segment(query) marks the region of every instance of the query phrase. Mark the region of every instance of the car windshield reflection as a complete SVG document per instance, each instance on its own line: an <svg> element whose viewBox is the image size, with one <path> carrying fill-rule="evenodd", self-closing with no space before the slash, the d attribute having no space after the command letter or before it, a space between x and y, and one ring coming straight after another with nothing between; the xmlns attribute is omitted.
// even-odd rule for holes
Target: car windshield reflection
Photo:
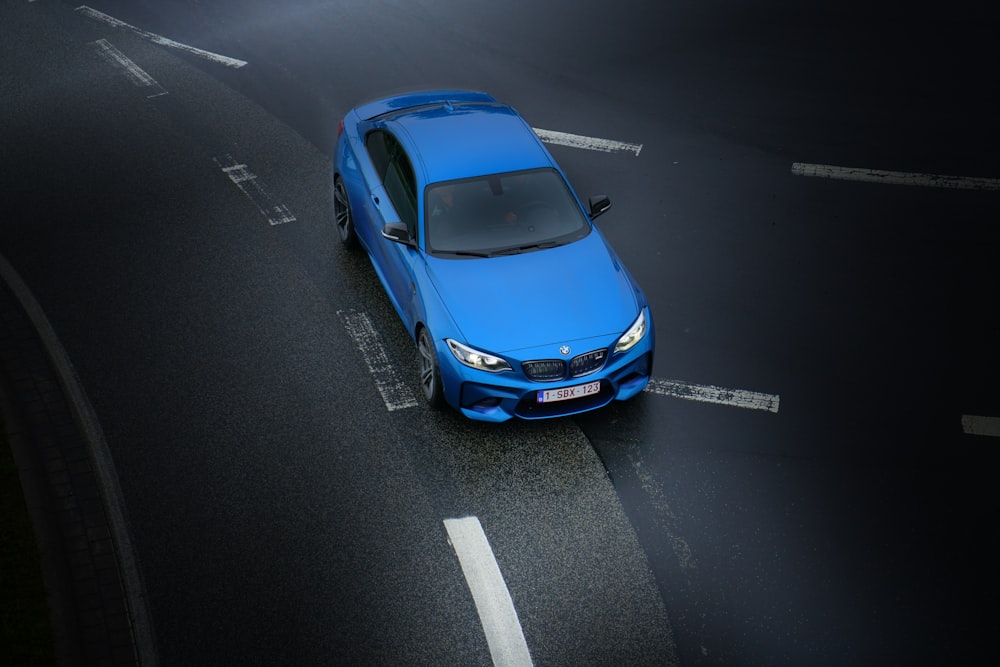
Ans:
<svg viewBox="0 0 1000 667"><path fill-rule="evenodd" d="M449 258L489 257L535 251L570 243L587 235L590 230L590 225L561 175L553 169L536 169L437 183L426 188L425 219L425 234L427 251L434 256Z"/></svg>

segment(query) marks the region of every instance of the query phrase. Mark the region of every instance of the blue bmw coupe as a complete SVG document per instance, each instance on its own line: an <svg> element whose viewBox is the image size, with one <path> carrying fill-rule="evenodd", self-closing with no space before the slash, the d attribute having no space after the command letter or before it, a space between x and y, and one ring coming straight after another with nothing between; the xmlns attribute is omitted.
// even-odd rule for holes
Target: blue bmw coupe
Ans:
<svg viewBox="0 0 1000 667"><path fill-rule="evenodd" d="M533 130L513 108L480 91L445 90L413 93L374 101L351 109L340 124L333 165L333 201L336 226L343 244L362 246L416 346L423 394L432 407L452 406L471 419L500 422L515 417L535 419L574 414L630 398L644 389L651 374L654 346L653 322L644 294L592 221L612 205L606 196L593 196L585 207Z"/></svg>

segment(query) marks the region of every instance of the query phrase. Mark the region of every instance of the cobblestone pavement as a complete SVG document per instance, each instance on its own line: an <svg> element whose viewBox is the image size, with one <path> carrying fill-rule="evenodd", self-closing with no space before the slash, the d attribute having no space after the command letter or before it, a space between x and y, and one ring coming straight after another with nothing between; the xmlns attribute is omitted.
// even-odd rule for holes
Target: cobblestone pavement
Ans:
<svg viewBox="0 0 1000 667"><path fill-rule="evenodd" d="M0 258L4 271L0 273L0 405L41 552L43 574L52 609L57 659L62 665L135 665L140 663L133 632L133 614L128 603L105 492L97 469L92 444L81 429L79 409L69 397L47 344L22 301L21 288L9 285L11 268Z"/></svg>

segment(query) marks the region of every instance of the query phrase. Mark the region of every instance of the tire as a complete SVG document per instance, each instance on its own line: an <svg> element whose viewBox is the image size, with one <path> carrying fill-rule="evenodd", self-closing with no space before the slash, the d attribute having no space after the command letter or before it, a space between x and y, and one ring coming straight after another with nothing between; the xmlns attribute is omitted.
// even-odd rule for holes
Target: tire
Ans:
<svg viewBox="0 0 1000 667"><path fill-rule="evenodd" d="M420 381L422 392L427 403L432 409L442 409L445 405L444 394L436 352L433 341L429 331L426 327L420 327L417 339L418 363L420 371Z"/></svg>
<svg viewBox="0 0 1000 667"><path fill-rule="evenodd" d="M340 176L334 176L333 195L334 220L342 245L351 248L357 246L357 238L349 201L345 187Z"/></svg>

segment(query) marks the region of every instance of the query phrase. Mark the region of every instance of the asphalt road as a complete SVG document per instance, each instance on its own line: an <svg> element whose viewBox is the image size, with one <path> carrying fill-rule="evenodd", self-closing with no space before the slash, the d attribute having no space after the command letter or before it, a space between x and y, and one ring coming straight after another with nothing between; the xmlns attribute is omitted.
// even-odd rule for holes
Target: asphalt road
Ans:
<svg viewBox="0 0 1000 667"><path fill-rule="evenodd" d="M147 32L115 27L70 3L5 1L0 26L1 178L12 197L0 222L0 248L45 309L95 407L118 470L162 662L489 664L490 651L444 520L478 516L502 572L535 664L933 664L961 662L987 648L997 582L987 547L998 502L990 491L997 438L963 432L963 417L1000 417L997 253L1000 192L795 176L793 163L999 179L994 72L985 10L950 5L945 16L887 3L717 2L368 2L95 2L89 6ZM608 193L616 204L599 224L648 294L657 324L656 379L766 394L773 411L692 401L653 392L577 419L486 427L417 406L391 410L345 322L367 315L390 362L415 395L416 355L365 258L339 249L331 223L327 161L338 119L351 105L388 91L439 85L482 88L515 105L534 127L642 145L636 153L550 146L580 194ZM150 40L150 33L247 63L241 68Z"/></svg>

